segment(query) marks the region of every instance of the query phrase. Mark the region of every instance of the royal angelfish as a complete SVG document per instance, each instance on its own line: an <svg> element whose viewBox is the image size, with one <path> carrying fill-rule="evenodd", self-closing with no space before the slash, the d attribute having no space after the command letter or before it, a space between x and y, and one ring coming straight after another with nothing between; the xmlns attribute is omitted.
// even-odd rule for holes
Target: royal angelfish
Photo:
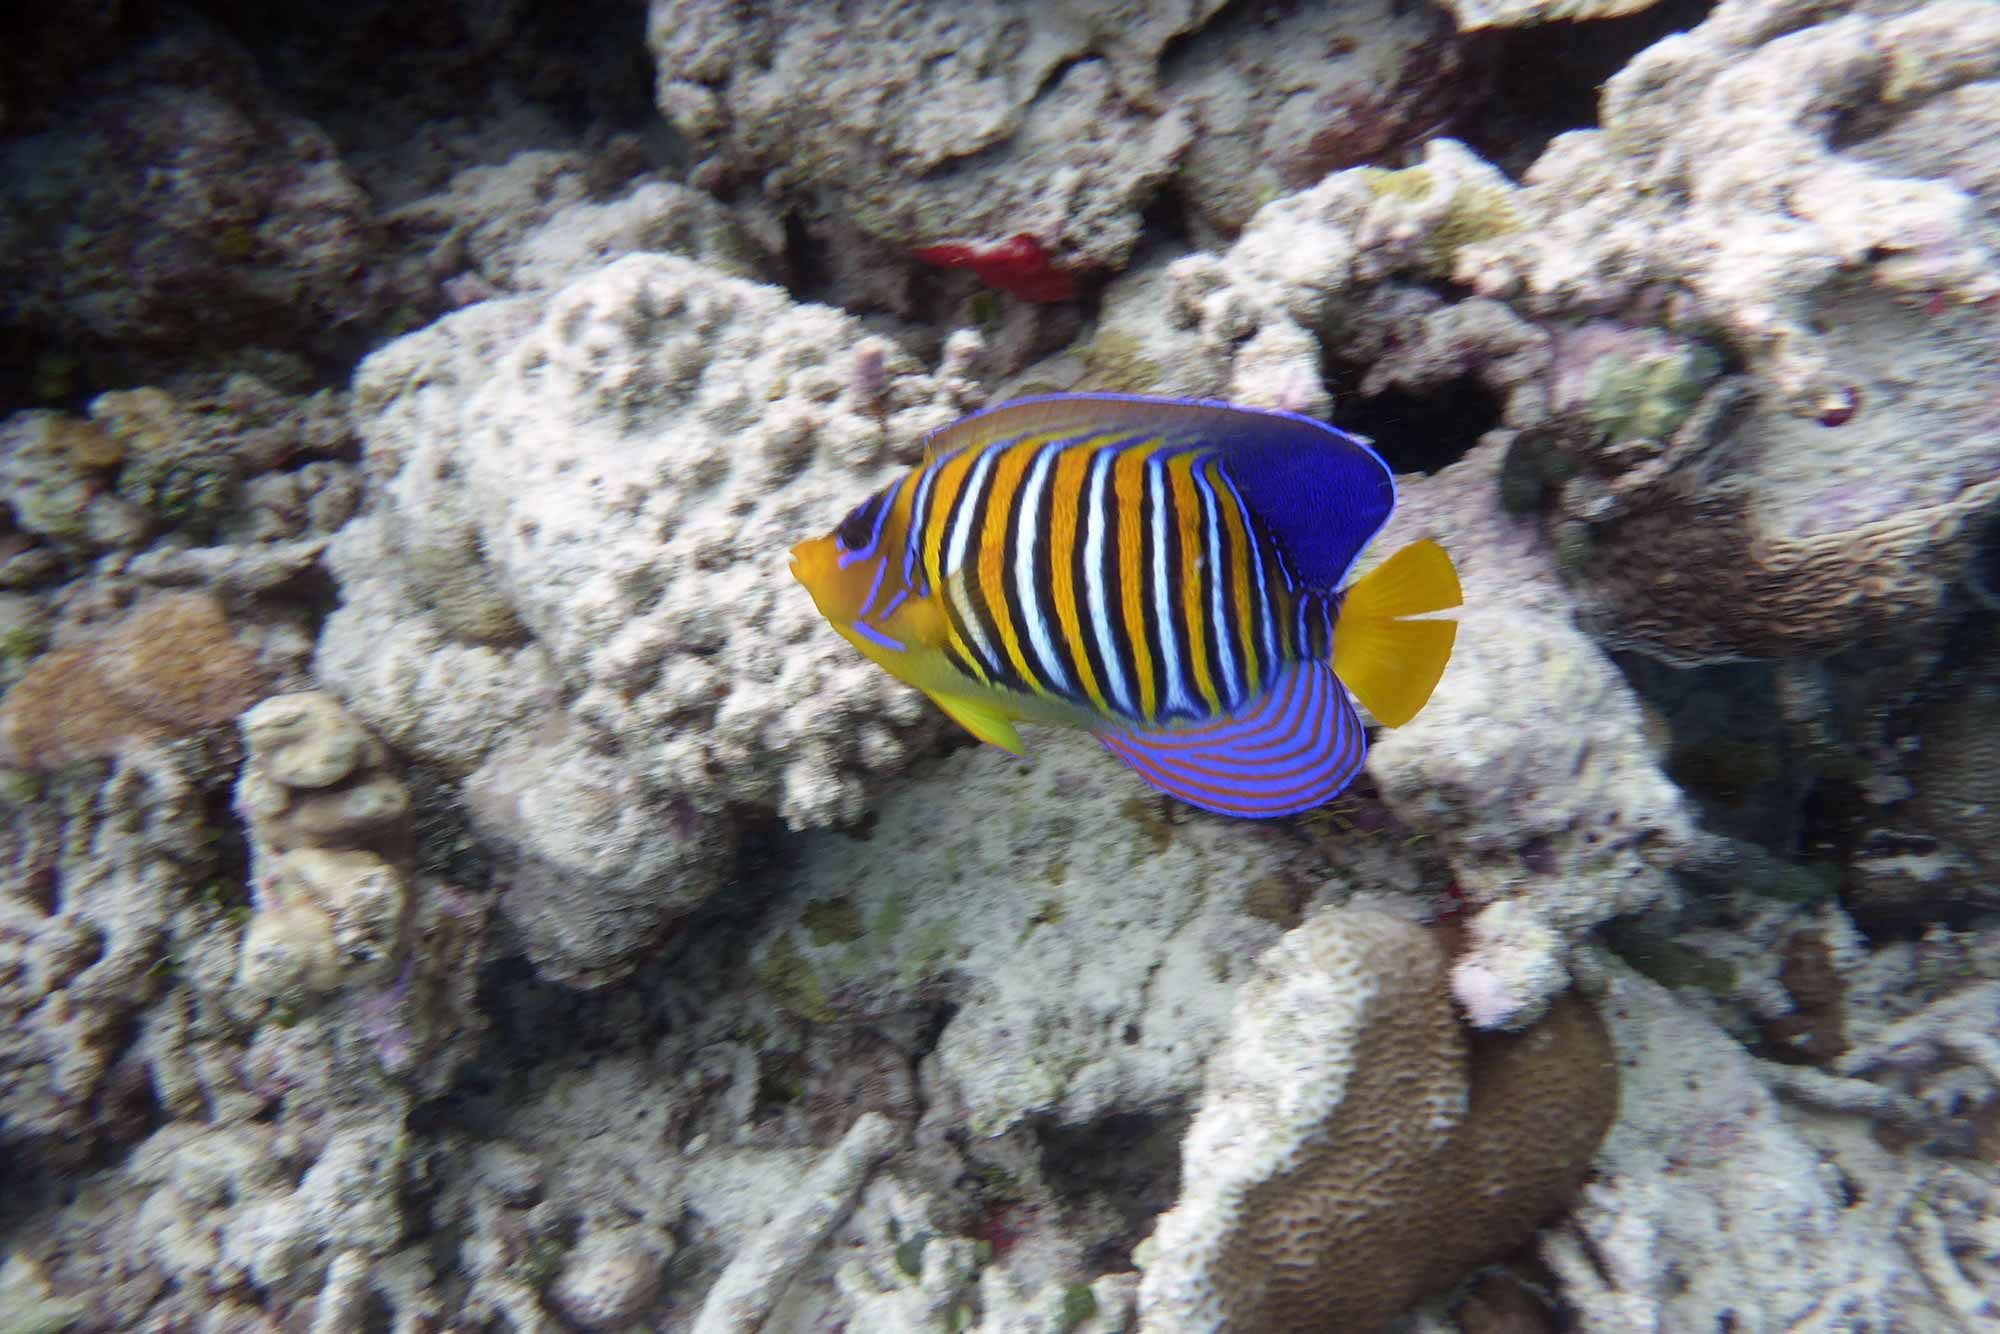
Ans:
<svg viewBox="0 0 2000 1334"><path fill-rule="evenodd" d="M1461 589L1448 554L1428 539L1408 545L1349 587L1341 586L1357 556L1388 519L1396 499L1392 473L1365 441L1307 417L1204 401L1096 394L1031 398L973 414L934 435L921 465L853 510L831 535L795 546L792 567L822 614L869 659L927 695L981 740L1022 754L1014 720L1084 727L1151 784L1197 806L1231 815L1263 818L1310 809L1340 793L1362 766L1367 740L1348 689L1386 726L1404 724L1426 704L1449 659L1456 622L1410 618L1459 606Z"/></svg>

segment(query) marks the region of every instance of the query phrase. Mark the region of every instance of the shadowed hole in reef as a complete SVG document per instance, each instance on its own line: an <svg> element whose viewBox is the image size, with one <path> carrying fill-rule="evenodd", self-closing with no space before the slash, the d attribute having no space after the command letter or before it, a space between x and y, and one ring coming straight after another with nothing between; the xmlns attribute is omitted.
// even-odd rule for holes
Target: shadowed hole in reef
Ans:
<svg viewBox="0 0 2000 1334"><path fill-rule="evenodd" d="M590 130L650 130L660 122L652 97L654 76L644 39L645 6L634 0L526 0L509 6L506 39L477 12L452 0L364 0L336 9L269 5L257 0L199 0L193 8L244 44L284 99L340 139L345 116L366 115L385 93L423 98L440 114L461 113L493 93L534 105L578 134Z"/></svg>
<svg viewBox="0 0 2000 1334"><path fill-rule="evenodd" d="M1802 856L1803 804L1813 778L1808 757L1795 752L1775 703L1780 687L1775 670L1769 663L1732 663L1687 669L1668 665L1637 653L1614 653L1611 658L1666 732L1662 766L1670 778L1701 807L1706 828L1760 846L1781 857Z"/></svg>
<svg viewBox="0 0 2000 1334"><path fill-rule="evenodd" d="M1133 1247L1152 1232L1157 1216L1175 1203L1180 1183L1180 1145L1191 1118L1184 1114L1125 1113L1073 1128L1043 1122L1037 1126L1044 1175L1068 1216L1064 1223L1078 1227L1091 1244L1087 1263L1099 1273L1131 1269Z"/></svg>
<svg viewBox="0 0 2000 1334"><path fill-rule="evenodd" d="M1714 7L1714 0L1666 0L1629 17L1573 22L1555 22L1493 32L1484 39L1492 43L1495 75L1488 98L1456 119L1451 132L1517 179L1558 133L1597 127L1599 87L1640 52L1668 35L1697 26Z"/></svg>
<svg viewBox="0 0 2000 1334"><path fill-rule="evenodd" d="M1395 473L1434 473L1460 459L1487 432L1501 423L1501 399L1470 375L1421 391L1396 389L1364 398L1357 391L1361 371L1331 362L1325 369L1326 382L1336 401L1331 421L1342 429L1368 437Z"/></svg>

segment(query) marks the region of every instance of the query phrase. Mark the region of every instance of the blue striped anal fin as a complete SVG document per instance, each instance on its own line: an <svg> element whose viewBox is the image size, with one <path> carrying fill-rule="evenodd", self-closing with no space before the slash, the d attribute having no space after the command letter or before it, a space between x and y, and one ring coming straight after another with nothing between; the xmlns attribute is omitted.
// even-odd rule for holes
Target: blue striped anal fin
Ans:
<svg viewBox="0 0 2000 1334"><path fill-rule="evenodd" d="M1157 788L1191 804L1233 817L1270 818L1324 805L1348 785L1359 770L1366 755L1366 737L1358 714L1332 669L1325 662L1293 662L1278 673L1269 692L1233 716L1197 728L1155 731L1108 731L1098 734L1103 745Z"/></svg>

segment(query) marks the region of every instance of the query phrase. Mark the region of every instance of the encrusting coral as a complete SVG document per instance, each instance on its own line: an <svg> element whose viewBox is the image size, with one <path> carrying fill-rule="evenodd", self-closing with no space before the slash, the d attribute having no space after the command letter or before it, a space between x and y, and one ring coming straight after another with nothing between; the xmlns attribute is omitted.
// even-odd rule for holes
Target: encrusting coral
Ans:
<svg viewBox="0 0 2000 1334"><path fill-rule="evenodd" d="M167 593L141 604L107 630L41 655L0 702L0 743L16 762L35 768L53 768L79 760L112 756L137 741L184 735L230 719L261 695L265 685L254 653L236 639L219 603L210 594Z"/></svg>
<svg viewBox="0 0 2000 1334"><path fill-rule="evenodd" d="M1316 914L1267 952L1239 993L1231 1034L1209 1065L1203 1104L1184 1140L1182 1194L1141 1253L1140 1328L1145 1331L1363 1331L1380 1328L1414 1302L1523 1241L1574 1194L1617 1110L1619 1077L1603 1025L1585 1000L1566 996L1525 1034L1466 1034L1446 990L1445 952L1430 931L1382 913L1347 909Z"/></svg>

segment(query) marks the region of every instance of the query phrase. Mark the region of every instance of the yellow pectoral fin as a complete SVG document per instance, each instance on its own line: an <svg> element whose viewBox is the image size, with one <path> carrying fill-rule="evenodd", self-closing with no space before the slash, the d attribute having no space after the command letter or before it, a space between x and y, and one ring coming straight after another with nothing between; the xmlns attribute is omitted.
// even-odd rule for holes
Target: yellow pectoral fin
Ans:
<svg viewBox="0 0 2000 1334"><path fill-rule="evenodd" d="M1378 721L1391 728L1405 724L1425 706L1443 673L1454 645L1457 624L1449 620L1405 620L1397 618L1446 610L1461 604L1462 592L1449 556L1435 543L1425 539L1402 549L1346 590L1333 638L1333 663L1336 674Z"/></svg>
<svg viewBox="0 0 2000 1334"><path fill-rule="evenodd" d="M1024 745L1011 721L991 703L927 690L931 699L952 718L979 739L1015 754L1025 756Z"/></svg>

